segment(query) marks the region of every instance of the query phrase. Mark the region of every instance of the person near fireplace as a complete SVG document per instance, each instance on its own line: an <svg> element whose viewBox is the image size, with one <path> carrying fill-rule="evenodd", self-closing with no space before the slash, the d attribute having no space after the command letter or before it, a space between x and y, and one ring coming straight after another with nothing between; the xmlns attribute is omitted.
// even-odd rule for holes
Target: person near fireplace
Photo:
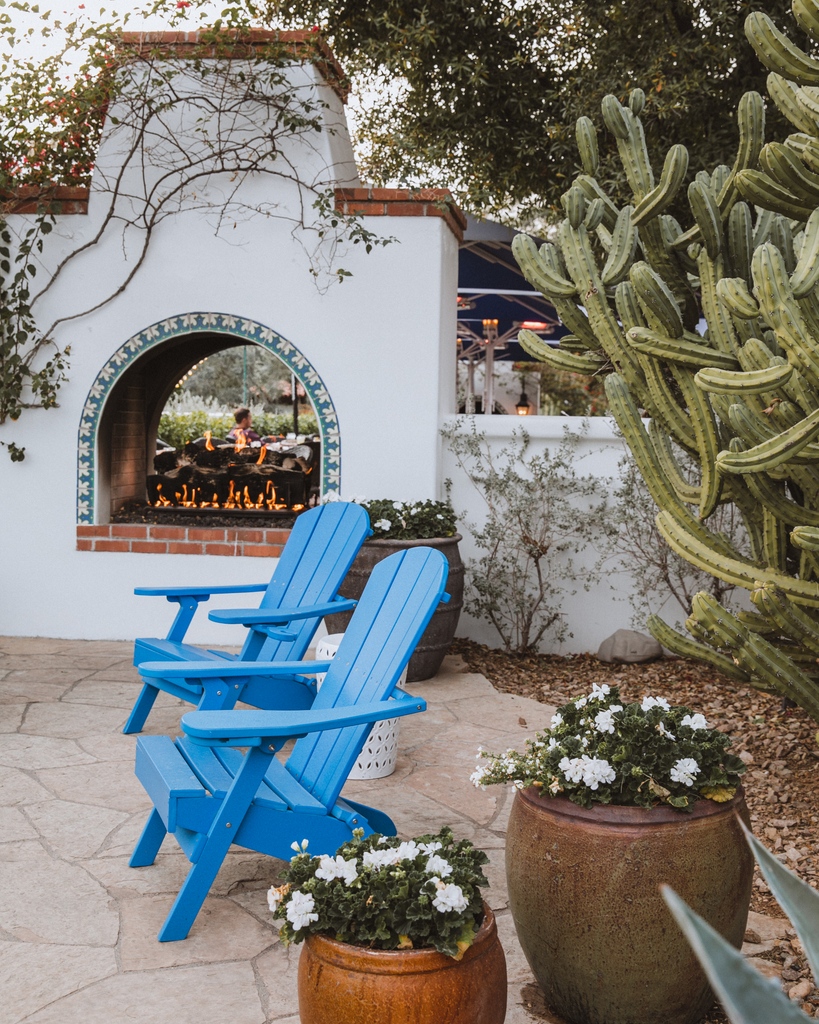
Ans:
<svg viewBox="0 0 819 1024"><path fill-rule="evenodd" d="M252 429L252 417L249 409L242 407L235 410L234 415L236 424L227 435L228 440L234 442L243 439L246 443L257 442L261 440L260 435Z"/></svg>

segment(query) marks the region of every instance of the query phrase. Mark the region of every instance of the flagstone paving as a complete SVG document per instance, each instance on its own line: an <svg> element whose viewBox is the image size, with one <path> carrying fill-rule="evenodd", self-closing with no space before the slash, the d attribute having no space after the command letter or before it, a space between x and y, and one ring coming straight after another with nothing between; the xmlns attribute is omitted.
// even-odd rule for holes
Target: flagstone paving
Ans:
<svg viewBox="0 0 819 1024"><path fill-rule="evenodd" d="M295 977L300 947L284 948L270 919L265 893L282 862L237 849L229 853L187 941L160 944L155 937L189 866L170 838L151 867L130 869L127 862L151 804L132 772L135 739L120 732L140 685L131 661L132 644L0 637L0 1008L0 1019L11 1024L299 1024ZM402 837L436 831L445 824L489 853L487 900L496 914L510 974L506 1024L549 1021L542 1011L530 1015L525 1006L539 1001L531 973L518 945L508 907L503 860L505 828L513 794L500 788L478 791L468 782L477 746L498 750L519 744L547 722L552 710L532 700L499 692L455 657L447 659L437 679L409 686L430 705L428 712L402 720L397 771L387 779L348 783L344 793L390 812ZM191 707L161 694L145 732L177 734L180 715Z"/></svg>

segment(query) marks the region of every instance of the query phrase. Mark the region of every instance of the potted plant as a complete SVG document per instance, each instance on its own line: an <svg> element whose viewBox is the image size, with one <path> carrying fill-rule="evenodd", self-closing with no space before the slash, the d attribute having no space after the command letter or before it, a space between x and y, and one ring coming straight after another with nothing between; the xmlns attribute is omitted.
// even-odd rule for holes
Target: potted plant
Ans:
<svg viewBox="0 0 819 1024"><path fill-rule="evenodd" d="M518 789L508 825L506 858L510 905L521 945L549 1004L571 1024L695 1024L714 1000L705 977L661 899L659 885L668 883L734 946L741 946L750 900L753 864L739 821L750 822L739 782L745 764L728 752L729 737L708 727L704 716L649 695L640 702L623 704L617 687L595 685L592 692L560 707L547 730L537 735L522 753L484 754L471 779L477 786L510 782Z"/></svg>
<svg viewBox="0 0 819 1024"><path fill-rule="evenodd" d="M456 532L456 517L450 502L429 500L410 502L355 497L350 499L364 507L369 514L373 535L360 549L338 593L345 598L359 599L374 565L394 552L411 546L422 545L438 548L445 554L449 563L448 590L450 601L439 605L408 664L407 682L416 682L433 677L437 672L454 636L463 603L464 569L458 546L462 536ZM344 632L352 613L337 613L326 618L328 633Z"/></svg>
<svg viewBox="0 0 819 1024"><path fill-rule="evenodd" d="M364 838L361 829L332 856L312 856L297 844L282 886L272 887L267 898L274 917L284 922L280 933L284 943L305 941L298 968L299 1013L302 1024L361 1024L364 1020L403 1024L503 1024L506 1010L506 967L492 912L480 897L480 886L488 884L481 867L489 858L466 840L456 841L448 827L439 833L405 841L376 834Z"/></svg>

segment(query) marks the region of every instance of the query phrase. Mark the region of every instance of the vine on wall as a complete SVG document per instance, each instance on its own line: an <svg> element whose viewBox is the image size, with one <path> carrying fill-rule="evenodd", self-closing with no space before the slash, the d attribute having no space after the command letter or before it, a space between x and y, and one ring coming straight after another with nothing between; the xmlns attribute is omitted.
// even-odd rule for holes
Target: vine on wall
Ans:
<svg viewBox="0 0 819 1024"><path fill-rule="evenodd" d="M266 31L251 0L227 0L221 17L208 29L195 29L198 17L210 7L206 0L157 0L121 14L112 11L106 20L78 19L65 25L27 3L12 5L30 20L26 30L7 13L0 13L0 61L6 65L6 82L0 102L0 374L0 423L17 420L25 409L56 407L59 389L67 378L69 349L57 343L57 327L104 307L128 287L143 266L158 226L168 217L195 212L206 218L217 236L223 237L250 218L262 216L288 221L320 290L350 275L339 263L347 245L361 245L368 251L392 241L367 230L356 215L341 215L335 208L331 170L315 160L326 107L308 83L296 85L291 66L297 61L319 64L325 78L341 94L347 88L342 73L317 34ZM50 323L41 323L36 306L76 260L114 232L128 256L119 280L109 293L83 302ZM47 268L41 256L56 225L55 191L60 185L90 186L93 173L96 232ZM247 200L243 183L267 177L295 186L295 201L286 208L270 200ZM186 30L173 40L166 34L123 33L130 20L159 15L168 28ZM54 50L43 59L19 56L35 33L49 40ZM316 164L308 177L291 157L296 146ZM2 441L13 461L23 460L26 449L9 440ZM97 158L104 125L107 152L117 156L102 167ZM124 181L143 181L142 195L124 194ZM24 217L10 215L33 206L35 211ZM77 68L67 81L65 66Z"/></svg>

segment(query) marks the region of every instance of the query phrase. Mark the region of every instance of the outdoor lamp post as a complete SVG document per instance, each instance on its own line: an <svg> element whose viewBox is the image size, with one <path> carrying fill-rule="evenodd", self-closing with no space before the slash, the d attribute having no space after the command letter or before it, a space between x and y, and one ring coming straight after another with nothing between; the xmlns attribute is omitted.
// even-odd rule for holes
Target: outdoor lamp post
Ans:
<svg viewBox="0 0 819 1024"><path fill-rule="evenodd" d="M522 391L519 399L515 406L516 411L518 416L526 416L530 414L531 408L529 399L525 391Z"/></svg>
<svg viewBox="0 0 819 1024"><path fill-rule="evenodd" d="M486 349L484 369L484 389L483 414L491 414L494 409L494 350L498 337L498 319L482 319L483 333Z"/></svg>

